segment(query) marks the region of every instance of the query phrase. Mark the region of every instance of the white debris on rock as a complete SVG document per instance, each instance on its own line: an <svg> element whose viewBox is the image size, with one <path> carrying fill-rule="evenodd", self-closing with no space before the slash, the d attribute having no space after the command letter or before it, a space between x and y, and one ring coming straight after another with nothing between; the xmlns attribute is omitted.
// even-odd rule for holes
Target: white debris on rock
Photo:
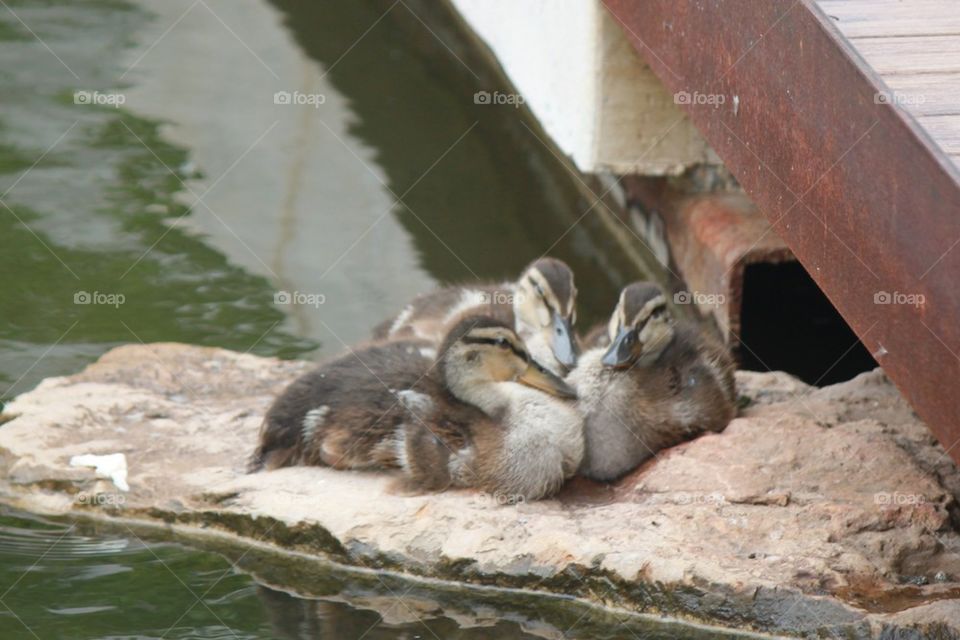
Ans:
<svg viewBox="0 0 960 640"><path fill-rule="evenodd" d="M127 482L128 467L125 455L121 453L99 455L89 454L71 456L69 464L73 467L94 467L97 475L111 480L117 488L123 491L129 491L130 487Z"/></svg>

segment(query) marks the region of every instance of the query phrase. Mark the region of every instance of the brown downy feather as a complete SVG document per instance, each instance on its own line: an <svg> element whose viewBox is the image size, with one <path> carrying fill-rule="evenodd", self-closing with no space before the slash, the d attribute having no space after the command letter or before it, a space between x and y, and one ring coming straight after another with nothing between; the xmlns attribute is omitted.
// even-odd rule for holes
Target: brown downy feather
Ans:
<svg viewBox="0 0 960 640"><path fill-rule="evenodd" d="M581 393L581 408L585 415L586 454L580 473L598 480L613 480L639 465L662 450L704 433L722 431L736 413L734 372L735 366L727 350L711 337L701 334L697 327L681 321L676 325L674 338L655 362L616 371L591 362L572 375Z"/></svg>
<svg viewBox="0 0 960 640"><path fill-rule="evenodd" d="M396 465L396 457L386 453L383 443L395 437L398 428L410 418L408 409L395 392L408 389L429 395L434 394L438 385L429 374L433 361L430 344L416 339L376 344L355 350L325 363L294 381L271 406L261 428L258 446L251 461L251 470L270 469L299 464L332 466L338 468L364 468Z"/></svg>
<svg viewBox="0 0 960 640"><path fill-rule="evenodd" d="M454 398L441 383L442 374L434 359L431 344L418 339L370 344L327 362L293 382L277 399L266 415L260 434L260 442L251 460L250 471L297 465L328 466L339 469L393 469L402 467L404 457L410 466L411 476L405 484L428 492L443 483L432 476L445 473L449 454L468 445L470 426L485 419L483 412ZM419 394L412 407L395 392L408 393ZM313 429L305 429L304 423L311 413L318 418ZM440 354L453 342L448 340L439 350ZM429 399L429 405L416 406L416 402Z"/></svg>
<svg viewBox="0 0 960 640"><path fill-rule="evenodd" d="M450 454L463 446L467 438L461 438L460 444L447 442L424 424L408 425L406 432L407 469L396 480L392 490L399 493L412 494L443 491L449 488L453 482L449 467Z"/></svg>
<svg viewBox="0 0 960 640"><path fill-rule="evenodd" d="M512 327L515 322L514 312L512 304L512 285L505 283L498 284L486 283L473 285L452 286L417 296L400 314L386 320L375 327L372 334L375 339L420 338L438 343L442 341L450 327L467 314L472 315L478 314L498 319ZM447 316L462 302L466 291L480 292L486 295L487 302L475 305L462 309L460 313L448 319ZM402 314L408 316L402 322L398 322Z"/></svg>

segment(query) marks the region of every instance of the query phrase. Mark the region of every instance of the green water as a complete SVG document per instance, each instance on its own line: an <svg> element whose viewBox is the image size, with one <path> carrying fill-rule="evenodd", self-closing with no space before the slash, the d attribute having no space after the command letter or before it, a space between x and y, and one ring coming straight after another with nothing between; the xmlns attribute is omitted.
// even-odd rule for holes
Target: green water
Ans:
<svg viewBox="0 0 960 640"><path fill-rule="evenodd" d="M303 567L284 575L298 578L298 588L310 595L298 596L273 582L278 567L247 548L233 559L167 542L146 541L127 529L124 535L86 531L82 525L51 522L21 513L0 511L0 597L0 635L4 640L67 639L188 639L211 638L309 640L412 639L515 640L531 638L648 639L731 637L627 615L593 611L569 601L537 602L511 594L442 592L387 576L374 576Z"/></svg>
<svg viewBox="0 0 960 640"><path fill-rule="evenodd" d="M114 346L135 342L178 341L288 358L318 358L354 343L413 294L440 283L479 278L507 278L546 251L569 262L578 275L583 325L608 314L619 286L636 272L603 241L584 192L516 109L474 104L473 92L499 88L485 58L467 46L436 3L416 1L187 0L7 0L0 9L0 96L0 274L0 403L30 389L45 377L75 372ZM82 534L63 525L7 513L0 521L0 638L523 638L528 627L570 637L625 637L619 620L598 621L581 613L552 620L478 603L485 625L477 629L440 611L405 622L403 598L381 581L360 586L330 572L315 576L312 600L266 586L255 570L234 565L222 556L163 542L146 543L125 531ZM286 89L322 93L326 102L318 109L277 106L271 96ZM285 304L274 296L280 290L322 297L323 304ZM123 97L123 105L83 103L77 92ZM661 633L647 624L637 628L647 636Z"/></svg>
<svg viewBox="0 0 960 640"><path fill-rule="evenodd" d="M0 69L0 270L6 277L0 304L0 384L3 399L22 393L44 377L75 371L116 344L172 340L289 357L323 355L364 337L383 317L398 310L409 296L438 282L509 277L545 251L569 261L579 277L584 324L610 312L619 285L632 272L589 236L591 198L582 197L572 178L526 126L515 108L473 104L475 90L494 88L477 61L453 54L436 37L454 38L419 3L266 1L242 3L262 7L286 40L280 42L316 68L329 99L316 116L277 109L259 118L250 102L266 103L268 95L202 93L212 87L242 87L255 80L265 91L295 87L286 80L275 82L257 61L270 52L250 53L264 29L224 2L197 4L148 2L11 0L0 12L0 32L5 62ZM273 200L260 194L293 178L268 156L299 158L295 143L309 135L308 165L293 187L278 186ZM273 303L275 291L296 288L326 296L324 308L284 308ZM124 94L123 106L74 104L75 91ZM214 184L215 211L184 203ZM286 141L271 133L251 151L248 146L272 124L293 129ZM177 50L210 37L222 45L192 53ZM74 304L81 293L98 294L105 304ZM210 17L207 5L230 18L229 30ZM210 23L194 37L183 36L200 19ZM285 216L294 195L299 217ZM299 82L306 71L279 72ZM171 143L163 130L173 130L180 144ZM205 156L226 166L204 167ZM383 202L388 220L377 223ZM360 187L337 188L348 179ZM431 33L419 20L434 20ZM238 31L254 45L239 44ZM308 190L327 179L326 189ZM199 66L206 75L189 75Z"/></svg>

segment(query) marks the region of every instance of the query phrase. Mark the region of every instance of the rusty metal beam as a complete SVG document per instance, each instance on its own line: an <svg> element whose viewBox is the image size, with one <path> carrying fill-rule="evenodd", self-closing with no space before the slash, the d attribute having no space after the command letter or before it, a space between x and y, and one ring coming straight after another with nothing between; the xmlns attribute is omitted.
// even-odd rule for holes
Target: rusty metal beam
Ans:
<svg viewBox="0 0 960 640"><path fill-rule="evenodd" d="M795 260L793 254L750 200L739 191L691 194L672 188L662 179L626 175L622 180L629 204L637 205L649 216L656 216L656 221L645 220L645 227L662 230L664 238L648 239L655 245L665 244L669 251L668 262L682 277L691 303L697 305L702 315L712 315L725 342L732 348L739 359L744 284L746 269L751 264L778 264Z"/></svg>
<svg viewBox="0 0 960 640"><path fill-rule="evenodd" d="M876 97L887 88L813 2L738 0L603 0L637 49L671 91L683 97L681 105L824 292L955 460L960 463L960 247L960 174L923 130L902 108Z"/></svg>

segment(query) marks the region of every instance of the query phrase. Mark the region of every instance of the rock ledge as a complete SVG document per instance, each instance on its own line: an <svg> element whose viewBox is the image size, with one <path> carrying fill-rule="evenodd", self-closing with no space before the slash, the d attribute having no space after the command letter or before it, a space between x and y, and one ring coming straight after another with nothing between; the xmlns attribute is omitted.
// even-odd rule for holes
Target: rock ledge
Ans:
<svg viewBox="0 0 960 640"><path fill-rule="evenodd" d="M215 530L344 564L454 581L572 595L602 605L767 633L807 636L960 638L960 539L956 529L960 476L956 467L879 370L832 387L816 390L784 374L738 372L740 390L750 403L726 430L668 450L612 488L577 479L555 500L505 506L477 493L461 491L406 498L385 493L388 475L302 467L246 476L243 471L262 416L276 392L312 365L176 344L117 347L78 375L47 380L6 407L11 419L0 427L0 498L9 505L37 512L149 524L175 523L177 531ZM73 456L116 454L126 456L128 493L90 468L69 465Z"/></svg>

